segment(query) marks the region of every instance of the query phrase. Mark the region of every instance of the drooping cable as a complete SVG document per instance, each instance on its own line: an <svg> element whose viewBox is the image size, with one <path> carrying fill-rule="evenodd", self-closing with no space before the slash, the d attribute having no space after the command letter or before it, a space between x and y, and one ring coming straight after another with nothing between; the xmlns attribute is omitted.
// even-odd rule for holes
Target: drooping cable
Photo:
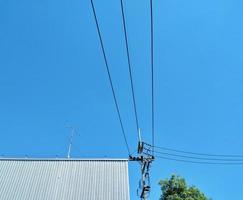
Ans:
<svg viewBox="0 0 243 200"><path fill-rule="evenodd" d="M238 154L216 154L202 153L187 151L176 149L164 147L158 146L154 146L155 149L158 149L168 151L180 153L184 154L195 155L201 156L216 157L220 157L231 158L229 157L236 158L243 158L243 153L242 155ZM147 143L145 143L146 145L151 146L153 146Z"/></svg>
<svg viewBox="0 0 243 200"><path fill-rule="evenodd" d="M132 93L133 105L135 117L136 123L136 125L138 137L139 140L139 124L137 112L137 108L136 104L134 88L133 80L130 57L128 41L127 32L125 16L124 11L123 0L120 0L122 16L123 29L124 33L126 47L126 51L128 64L129 70L130 84Z"/></svg>
<svg viewBox="0 0 243 200"><path fill-rule="evenodd" d="M183 159L177 159L164 156L156 156L156 158L160 158L162 159L174 161L187 163L198 164L216 165L243 165L243 162L207 162L195 161Z"/></svg>
<svg viewBox="0 0 243 200"><path fill-rule="evenodd" d="M113 84L112 80L108 63L106 55L102 38L98 21L95 8L93 2L93 0L91 0L91 3L94 16L97 30L99 37L101 47L105 63L106 69L108 75L109 81L111 88L114 101L115 105L119 120L122 131L123 136L126 146L127 150L130 156L130 151L125 132L121 116L117 100Z"/></svg>
<svg viewBox="0 0 243 200"><path fill-rule="evenodd" d="M216 157L216 158L211 157L207 157L193 156L184 155L172 153L164 152L157 151L155 150L154 152L159 155L163 155L175 157L182 158L190 159L195 160L199 160L214 161L220 161L235 162L239 162L239 161L243 162L243 157L242 159L238 158L239 159L233 158L222 158Z"/></svg>
<svg viewBox="0 0 243 200"><path fill-rule="evenodd" d="M152 150L154 154L154 144L155 140L154 133L154 38L153 40L154 33L153 26L154 28L153 21L153 0L150 0L150 23L151 39L150 37L151 41L151 50L150 48L151 52L151 92L152 100L151 98L152 104L152 144L153 148Z"/></svg>

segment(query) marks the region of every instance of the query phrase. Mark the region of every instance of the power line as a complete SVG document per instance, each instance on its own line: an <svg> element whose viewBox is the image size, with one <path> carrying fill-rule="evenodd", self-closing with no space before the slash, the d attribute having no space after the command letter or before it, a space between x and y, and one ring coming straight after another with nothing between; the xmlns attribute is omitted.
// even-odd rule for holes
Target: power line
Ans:
<svg viewBox="0 0 243 200"><path fill-rule="evenodd" d="M123 0L120 0L121 5L122 17L123 27L125 40L126 46L126 51L128 64L129 70L130 84L132 93L133 103L135 117L136 123L136 125L138 137L139 139L139 124L138 120L136 104L135 97L134 87L133 80L131 65L129 49L127 33L126 23L124 11Z"/></svg>
<svg viewBox="0 0 243 200"><path fill-rule="evenodd" d="M126 136L122 120L118 104L112 80L108 63L105 51L101 34L97 17L95 9L93 2L93 0L91 0L91 3L94 16L97 29L98 34L99 36L100 44L101 46L104 59L107 73L109 78L109 82L111 87L113 97L116 109L119 118L120 126L121 126L122 132L126 146L127 150L130 156L130 151Z"/></svg>
<svg viewBox="0 0 243 200"><path fill-rule="evenodd" d="M155 142L154 133L154 45L153 47L154 43L153 34L154 34L153 27L154 26L153 23L153 0L150 0L150 20L151 36L150 40L151 38L151 50L150 48L151 52L151 88L152 86L151 90L152 100L151 98L152 102L152 140L153 152L154 150L154 140Z"/></svg>
<svg viewBox="0 0 243 200"><path fill-rule="evenodd" d="M155 149L159 149L169 151L180 153L187 154L202 156L215 157L227 157L225 158L236 157L243 158L243 155L235 154L216 154L200 153L195 152L180 150L171 148L156 146L154 146ZM148 143L145 143L146 145L151 146L153 146L148 144Z"/></svg>
<svg viewBox="0 0 243 200"><path fill-rule="evenodd" d="M162 155L166 155L174 157L184 158L191 159L200 160L215 161L224 161L235 162L242 161L243 163L243 159L228 159L216 158L200 157L192 156L182 155L170 153L165 152L153 151L156 153Z"/></svg>
<svg viewBox="0 0 243 200"><path fill-rule="evenodd" d="M174 161L187 163L200 164L216 165L243 165L243 162L208 162L194 161L182 159L176 159L168 157L161 156L157 156L155 157L160 158L162 159Z"/></svg>

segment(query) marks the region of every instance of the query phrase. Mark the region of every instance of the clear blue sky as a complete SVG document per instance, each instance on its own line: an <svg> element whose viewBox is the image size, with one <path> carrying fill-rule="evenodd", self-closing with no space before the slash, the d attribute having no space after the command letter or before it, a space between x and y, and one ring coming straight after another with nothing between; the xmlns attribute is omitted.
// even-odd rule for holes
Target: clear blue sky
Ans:
<svg viewBox="0 0 243 200"><path fill-rule="evenodd" d="M126 151L114 105L109 85L89 0L75 0L71 1L55 0L1 0L0 6L0 153L6 156L55 157L64 157L67 153L69 130L65 128L67 122L77 128L79 134L74 137L73 157L127 157ZM243 153L243 86L243 3L239 0L206 0L202 1L188 0L154 0L155 52L155 112L156 145L192 151L214 153ZM119 0L110 1L94 0L99 18L110 67L122 114L130 148L134 151L137 145L135 128L127 66ZM147 141L151 140L149 44L149 1L135 0L131 1L125 0L125 10L127 19L128 33L139 117L143 138ZM160 191L157 184L160 178L167 178L173 173L177 173L185 177L190 184L194 184L212 198L221 200L238 199L243 196L242 183L242 166L213 166L178 163L158 159L154 162L152 170L152 188L151 199L158 199ZM131 199L136 199L136 189L138 182L137 172L140 167L135 163L130 163L131 187Z"/></svg>

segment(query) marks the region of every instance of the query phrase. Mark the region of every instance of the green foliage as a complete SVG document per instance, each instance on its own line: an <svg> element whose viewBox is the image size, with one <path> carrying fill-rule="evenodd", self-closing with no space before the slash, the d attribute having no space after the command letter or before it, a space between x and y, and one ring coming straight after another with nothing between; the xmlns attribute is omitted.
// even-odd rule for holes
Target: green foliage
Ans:
<svg viewBox="0 0 243 200"><path fill-rule="evenodd" d="M170 179L162 180L159 183L160 187L161 185L162 194L160 198L160 200L211 200L208 198L201 192L196 187L192 186L187 186L185 179L180 177L181 176L172 175Z"/></svg>

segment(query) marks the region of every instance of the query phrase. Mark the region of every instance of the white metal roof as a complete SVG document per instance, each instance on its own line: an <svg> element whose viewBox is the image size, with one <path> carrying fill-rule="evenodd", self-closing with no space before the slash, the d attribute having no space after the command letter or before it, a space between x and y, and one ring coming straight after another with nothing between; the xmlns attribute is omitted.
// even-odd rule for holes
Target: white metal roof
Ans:
<svg viewBox="0 0 243 200"><path fill-rule="evenodd" d="M71 200L129 200L129 198L128 160L124 159L45 159L13 159L8 158L4 159L0 159L0 199L9 200Z"/></svg>

